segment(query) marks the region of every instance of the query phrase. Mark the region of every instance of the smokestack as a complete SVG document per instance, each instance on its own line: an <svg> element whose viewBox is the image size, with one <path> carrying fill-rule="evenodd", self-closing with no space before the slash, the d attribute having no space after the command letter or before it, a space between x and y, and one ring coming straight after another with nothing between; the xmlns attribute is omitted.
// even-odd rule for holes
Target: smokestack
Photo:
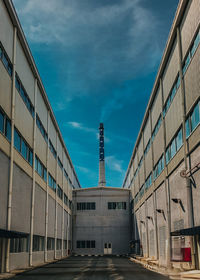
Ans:
<svg viewBox="0 0 200 280"><path fill-rule="evenodd" d="M100 123L99 132L99 186L104 186L106 185L105 176L105 168L104 151L104 128L103 123Z"/></svg>

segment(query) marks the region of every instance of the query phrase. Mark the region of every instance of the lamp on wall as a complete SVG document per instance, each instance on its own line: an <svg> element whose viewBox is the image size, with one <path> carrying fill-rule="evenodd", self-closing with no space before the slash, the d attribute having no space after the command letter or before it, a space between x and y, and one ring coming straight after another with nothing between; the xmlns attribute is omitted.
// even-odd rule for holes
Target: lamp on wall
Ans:
<svg viewBox="0 0 200 280"><path fill-rule="evenodd" d="M164 220L166 220L165 214L163 209L156 209L157 212L163 215Z"/></svg>
<svg viewBox="0 0 200 280"><path fill-rule="evenodd" d="M152 221L153 224L153 217L151 216L146 216L147 219Z"/></svg>
<svg viewBox="0 0 200 280"><path fill-rule="evenodd" d="M185 212L185 208L184 207L181 199L176 198L172 198L172 201L175 203L180 205L183 211L184 212Z"/></svg>

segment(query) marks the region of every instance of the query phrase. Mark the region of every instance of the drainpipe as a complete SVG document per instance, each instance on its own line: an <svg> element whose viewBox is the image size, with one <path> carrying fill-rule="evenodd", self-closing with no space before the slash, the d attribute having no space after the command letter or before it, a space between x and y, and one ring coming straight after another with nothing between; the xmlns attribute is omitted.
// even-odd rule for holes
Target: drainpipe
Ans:
<svg viewBox="0 0 200 280"><path fill-rule="evenodd" d="M55 177L56 184L55 199L55 228L54 232L55 242L54 255L54 259L56 259L57 253L57 211L58 213L57 209L58 205L57 198L57 185L58 169L58 133L56 133L56 148L57 152L56 163L56 179Z"/></svg>
<svg viewBox="0 0 200 280"><path fill-rule="evenodd" d="M61 254L62 258L64 255L64 250L63 252L64 248L63 249L64 245L64 150L62 146L62 161L63 165L62 176L62 188L63 192L62 203L62 241Z"/></svg>
<svg viewBox="0 0 200 280"><path fill-rule="evenodd" d="M37 79L35 79L34 99L34 103L35 107L34 116L33 133L33 164L32 175L33 179L32 190L32 196L31 209L31 213L30 230L30 241L29 258L29 265L32 266L32 260L33 244L33 240L34 222L34 215L35 197L35 152L36 134L36 116L37 98Z"/></svg>
<svg viewBox="0 0 200 280"><path fill-rule="evenodd" d="M9 181L8 200L7 219L7 230L11 230L11 221L12 201L12 195L13 183L13 179L14 151L14 134L15 114L15 81L16 61L16 47L17 33L17 29L18 28L14 27L13 38L13 56L12 61L13 65L12 80L12 91L11 110L11 135L10 154L10 164ZM7 239L6 258L6 272L9 272L9 267L10 247L10 239Z"/></svg>

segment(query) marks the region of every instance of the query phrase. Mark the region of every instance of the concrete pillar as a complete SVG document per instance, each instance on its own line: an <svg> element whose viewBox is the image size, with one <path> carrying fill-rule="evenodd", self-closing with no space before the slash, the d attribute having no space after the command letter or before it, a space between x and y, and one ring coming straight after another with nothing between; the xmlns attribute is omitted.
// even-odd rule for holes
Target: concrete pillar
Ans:
<svg viewBox="0 0 200 280"><path fill-rule="evenodd" d="M15 115L15 81L16 61L16 47L17 33L17 29L18 28L14 27L13 38L13 53L12 62L13 66L12 77L12 91L11 110L11 135L10 154L10 161L9 180L8 199L7 219L7 230L11 230L11 221L12 203L12 199L13 179L13 171L14 161L13 163L14 155L14 135ZM7 239L6 256L6 272L9 272L9 266L10 246L10 239Z"/></svg>
<svg viewBox="0 0 200 280"><path fill-rule="evenodd" d="M30 230L30 240L29 257L29 265L32 266L32 258L33 244L33 240L34 222L34 215L35 197L35 152L36 134L36 123L37 99L37 79L35 79L34 99L34 104L35 108L34 115L33 135L33 164L32 175L33 179L32 184L32 192L31 209L31 213Z"/></svg>

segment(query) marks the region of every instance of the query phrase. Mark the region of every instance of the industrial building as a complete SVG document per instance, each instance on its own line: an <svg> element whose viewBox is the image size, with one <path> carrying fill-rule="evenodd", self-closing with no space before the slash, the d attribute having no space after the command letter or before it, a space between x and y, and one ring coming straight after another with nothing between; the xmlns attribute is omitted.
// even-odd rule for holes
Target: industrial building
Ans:
<svg viewBox="0 0 200 280"><path fill-rule="evenodd" d="M106 187L104 143L104 130L103 123L100 123L99 132L99 183L97 187L80 189L73 190L73 253L80 255L108 255L112 254L117 255L128 254L130 246L129 242L130 240L130 210L129 206L130 198L130 190L120 188Z"/></svg>
<svg viewBox="0 0 200 280"><path fill-rule="evenodd" d="M199 202L200 196L200 70L200 0L181 0L179 3L152 91L130 161L123 185L123 188L131 190L132 197L131 201L132 209L132 226L131 249L133 254L142 256L144 260L152 260L160 266L185 268L190 269L195 267L199 269L200 265L200 206Z"/></svg>
<svg viewBox="0 0 200 280"><path fill-rule="evenodd" d="M72 163L55 118L33 58L11 0L0 0L0 7L0 214L0 273L18 268L23 268L63 257L71 251L72 241L72 228L71 224L72 218L72 189L81 188Z"/></svg>
<svg viewBox="0 0 200 280"><path fill-rule="evenodd" d="M200 196L200 36L200 0L180 0L152 91L130 161L122 188L106 187L104 152L104 133L103 124L100 124L99 148L99 183L97 187L81 189L77 176L57 123L33 58L11 0L0 0L0 214L0 272L27 267L58 259L73 253L81 255L124 254L130 253L147 261L152 261L160 266L181 268L185 269L200 268L200 218L198 214L200 210L199 202Z"/></svg>

